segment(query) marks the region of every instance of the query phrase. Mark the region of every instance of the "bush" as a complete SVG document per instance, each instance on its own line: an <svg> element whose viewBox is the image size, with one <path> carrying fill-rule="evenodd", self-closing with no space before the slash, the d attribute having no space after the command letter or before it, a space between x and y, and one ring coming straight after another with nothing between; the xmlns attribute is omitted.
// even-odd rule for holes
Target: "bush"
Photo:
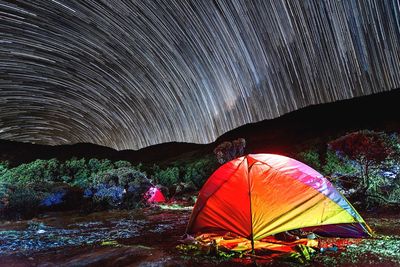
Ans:
<svg viewBox="0 0 400 267"><path fill-rule="evenodd" d="M55 159L45 160L38 160L25 164L10 169L7 162L0 162L0 210L4 217L5 213L21 214L27 217L34 215L37 212L51 209L62 210L75 209L82 206L83 192L82 188L87 189L92 192L90 199L98 202L105 202L109 206L115 206L122 198L132 202L141 200L141 196L150 187L151 183L144 173L138 170L132 168L130 163L126 161L118 161L114 163L106 159L101 160L93 158L88 160L73 158L62 163ZM137 168L141 168L140 164ZM118 168L114 169L116 165Z"/></svg>
<svg viewBox="0 0 400 267"><path fill-rule="evenodd" d="M0 181L6 182L10 182L22 185L33 183L39 183L57 181L61 181L60 170L60 163L55 159L47 160L37 160L33 162L26 164L22 164L14 168L6 170L1 177Z"/></svg>
<svg viewBox="0 0 400 267"><path fill-rule="evenodd" d="M157 183L167 187L170 188L171 188L176 185L179 181L179 168L177 167L169 167L163 170L157 169L156 170L154 174L154 179Z"/></svg>
<svg viewBox="0 0 400 267"><path fill-rule="evenodd" d="M93 201L98 204L99 204L104 208L112 207L116 207L121 204L123 200L124 190L125 189L120 186L111 186L103 184L102 184L95 186L95 192L93 196Z"/></svg>
<svg viewBox="0 0 400 267"><path fill-rule="evenodd" d="M62 204L63 200L64 196L65 198L66 192L64 191L57 191L57 192L49 194L48 196L41 200L40 205L48 207L52 207L53 206Z"/></svg>
<svg viewBox="0 0 400 267"><path fill-rule="evenodd" d="M362 180L361 183L364 190L367 191L374 181L370 174L371 170L381 167L381 164L395 154L395 148L394 144L395 142L390 136L383 132L378 132L366 130L353 132L332 141L328 145L329 149L337 152L351 160L358 163L360 170Z"/></svg>
<svg viewBox="0 0 400 267"><path fill-rule="evenodd" d="M78 186L83 188L89 186L92 182L92 173L89 166L87 166L86 161L84 158L80 159L72 158L71 160L67 160L63 165L63 169L64 179L65 181L65 177L70 177L68 178L67 182L74 186ZM96 163L97 159L94 159L94 161L92 161L93 166L93 171L96 171L97 169Z"/></svg>
<svg viewBox="0 0 400 267"><path fill-rule="evenodd" d="M193 183L197 188L201 188L205 182L214 171L219 167L217 161L213 158L210 157L202 159L186 165L184 168L183 172L185 173L183 178L184 182L189 183Z"/></svg>
<svg viewBox="0 0 400 267"><path fill-rule="evenodd" d="M122 167L128 168L132 167L132 164L130 162L121 160L120 161L116 161L114 164L115 168L124 168ZM139 168L135 168L139 170L141 169Z"/></svg>
<svg viewBox="0 0 400 267"><path fill-rule="evenodd" d="M0 161L0 176L2 176L9 168L9 162L7 161Z"/></svg>
<svg viewBox="0 0 400 267"><path fill-rule="evenodd" d="M314 150L306 150L308 151L301 152L296 155L296 158L312 167L317 170L321 168L320 157L318 152Z"/></svg>
<svg viewBox="0 0 400 267"><path fill-rule="evenodd" d="M352 176L357 175L359 171L356 167L354 163L349 160L348 158L343 156L339 157L337 153L331 150L328 150L326 154L325 164L322 168L323 172L326 176L334 177L345 176Z"/></svg>
<svg viewBox="0 0 400 267"><path fill-rule="evenodd" d="M383 132L377 132L366 130L350 133L330 142L329 141L326 159L326 164L322 167L324 174L333 178L335 183L345 189L349 192L353 192L352 198L361 203L364 208L368 208L391 205L400 205L400 201L397 200L399 195L398 177L400 177L399 158L400 145L397 134L393 134L389 135ZM346 183L352 185L352 188L348 186L346 188Z"/></svg>
<svg viewBox="0 0 400 267"><path fill-rule="evenodd" d="M238 138L238 139L231 141L233 142L227 141L226 141L220 144L214 149L214 153L218 162L221 164L225 163L235 158L242 156L244 153L246 145L246 142L244 138Z"/></svg>
<svg viewBox="0 0 400 267"><path fill-rule="evenodd" d="M143 196L151 186L151 182L143 172L131 168L123 167L117 169L109 170L105 172L101 173L94 177L94 186L90 189L85 189L85 197L92 197L95 202L104 206L113 207L121 205L128 207L135 206L134 204L142 201Z"/></svg>
<svg viewBox="0 0 400 267"><path fill-rule="evenodd" d="M38 212L41 199L42 195L36 191L29 188L23 187L16 187L11 190L9 195L8 202L6 209L7 217L13 216L18 217L29 218L33 216Z"/></svg>
<svg viewBox="0 0 400 267"><path fill-rule="evenodd" d="M146 175L142 172L132 168L125 167L121 167L121 168L109 170L99 174L95 176L93 180L94 184L107 184L111 186L113 185L117 185L127 189L131 187L150 186L150 182Z"/></svg>

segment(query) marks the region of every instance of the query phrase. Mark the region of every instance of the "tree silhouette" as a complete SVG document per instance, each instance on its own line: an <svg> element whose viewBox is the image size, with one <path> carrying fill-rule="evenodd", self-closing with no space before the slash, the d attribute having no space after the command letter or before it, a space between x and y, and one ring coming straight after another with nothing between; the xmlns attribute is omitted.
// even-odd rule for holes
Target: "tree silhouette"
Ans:
<svg viewBox="0 0 400 267"><path fill-rule="evenodd" d="M390 138L386 133L367 130L363 130L361 131L353 132L332 141L328 145L329 148L340 153L341 154L358 163L361 168L362 184L365 191L370 187L370 169L376 167L394 154L394 150L393 143Z"/></svg>

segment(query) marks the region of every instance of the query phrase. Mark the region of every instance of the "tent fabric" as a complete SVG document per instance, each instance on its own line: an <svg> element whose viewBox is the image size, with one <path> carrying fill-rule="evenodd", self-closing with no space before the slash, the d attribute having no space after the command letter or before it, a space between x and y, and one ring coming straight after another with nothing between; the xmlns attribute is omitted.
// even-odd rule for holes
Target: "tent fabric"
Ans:
<svg viewBox="0 0 400 267"><path fill-rule="evenodd" d="M166 201L165 198L160 189L155 186L151 186L145 194L145 198L148 204L149 203L161 203Z"/></svg>
<svg viewBox="0 0 400 267"><path fill-rule="evenodd" d="M243 237L238 236L234 236L231 234L227 234L223 236L218 235L213 233L205 233L200 235L195 238L196 242L204 246L209 246L213 244L217 245L219 249L223 248L224 250L231 251L235 251L239 252L248 251L252 250L252 246L251 241ZM290 252L295 252L295 246L299 245L303 245L311 247L318 247L319 243L317 240L312 240L304 238L289 242L278 240L273 237L270 237L254 242L254 249L259 250L266 250L285 253Z"/></svg>
<svg viewBox="0 0 400 267"><path fill-rule="evenodd" d="M277 233L295 229L313 227L316 232L330 236L355 237L365 237L371 234L369 227L345 197L341 195L327 179L310 167L296 160L284 156L269 154L252 154L232 160L223 165L211 175L201 190L190 219L186 232L190 234L203 233L223 233L230 232L252 240L258 240Z"/></svg>

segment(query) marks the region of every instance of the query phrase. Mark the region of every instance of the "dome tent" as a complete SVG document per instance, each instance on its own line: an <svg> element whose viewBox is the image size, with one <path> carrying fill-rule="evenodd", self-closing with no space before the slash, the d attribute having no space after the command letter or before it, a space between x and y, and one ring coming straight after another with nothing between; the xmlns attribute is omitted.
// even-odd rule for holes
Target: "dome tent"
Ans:
<svg viewBox="0 0 400 267"><path fill-rule="evenodd" d="M371 231L363 219L351 205L345 197L341 195L327 179L310 167L296 160L284 156L269 154L252 154L232 160L223 165L211 175L201 190L187 227L187 234L206 233L225 233L230 232L246 238L253 242L275 234L300 228L310 230L323 236L350 237L365 237L371 235Z"/></svg>
<svg viewBox="0 0 400 267"><path fill-rule="evenodd" d="M164 196L160 189L158 187L154 186L153 186L148 189L149 190L145 193L144 198L145 198L147 203L161 203L166 201Z"/></svg>

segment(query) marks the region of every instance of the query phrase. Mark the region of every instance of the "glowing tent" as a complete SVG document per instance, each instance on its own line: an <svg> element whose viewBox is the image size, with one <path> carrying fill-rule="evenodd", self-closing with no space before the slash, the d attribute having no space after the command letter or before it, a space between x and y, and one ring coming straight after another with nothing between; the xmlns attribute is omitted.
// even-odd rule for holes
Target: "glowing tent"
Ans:
<svg viewBox="0 0 400 267"><path fill-rule="evenodd" d="M363 219L351 205L344 196L340 194L326 178L310 167L296 160L283 156L268 154L252 154L232 160L225 164L212 174L201 190L190 219L186 232L190 234L211 233L225 233L230 232L246 238L252 241L259 240L274 234L295 229L305 229L323 236L350 237L365 237L371 235L371 231Z"/></svg>
<svg viewBox="0 0 400 267"><path fill-rule="evenodd" d="M158 203L165 202L165 198L163 194L160 189L155 186L151 186L145 194L144 198L146 199L147 203Z"/></svg>

